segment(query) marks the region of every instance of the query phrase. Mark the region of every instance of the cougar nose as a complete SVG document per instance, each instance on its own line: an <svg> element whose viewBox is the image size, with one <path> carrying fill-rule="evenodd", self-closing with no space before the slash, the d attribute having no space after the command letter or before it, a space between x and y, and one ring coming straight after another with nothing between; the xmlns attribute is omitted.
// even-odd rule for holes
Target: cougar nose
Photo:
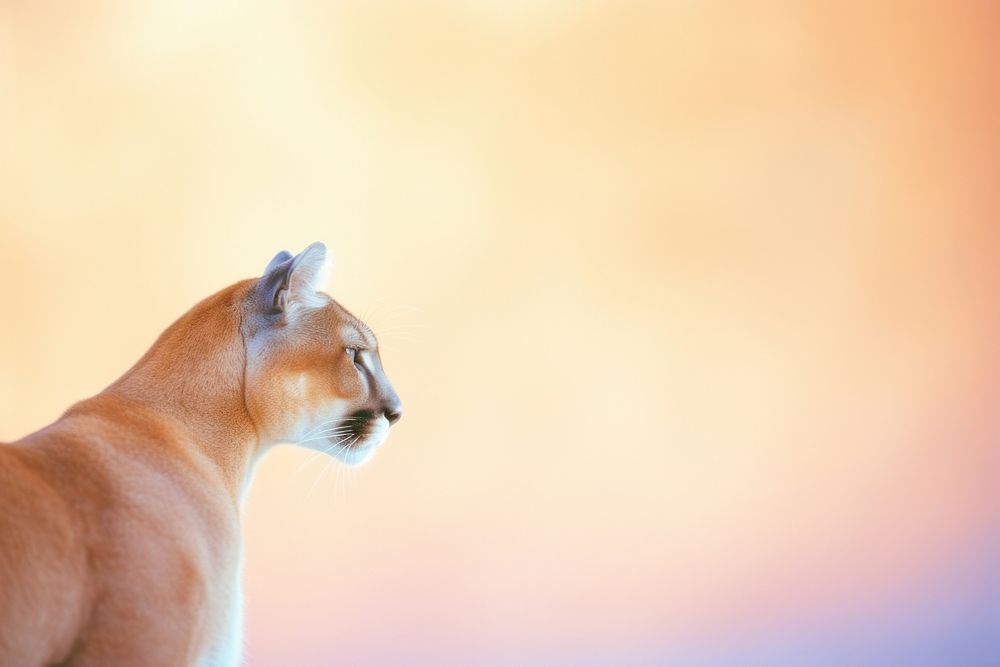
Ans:
<svg viewBox="0 0 1000 667"><path fill-rule="evenodd" d="M384 415L391 425L397 422L402 416L402 404L397 400L383 406L383 413Z"/></svg>

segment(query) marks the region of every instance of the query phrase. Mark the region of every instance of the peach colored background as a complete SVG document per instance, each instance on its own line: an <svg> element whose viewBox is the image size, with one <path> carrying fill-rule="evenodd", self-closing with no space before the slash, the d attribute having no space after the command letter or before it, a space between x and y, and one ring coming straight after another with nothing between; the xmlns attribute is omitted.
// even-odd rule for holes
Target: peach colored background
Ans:
<svg viewBox="0 0 1000 667"><path fill-rule="evenodd" d="M755 650L763 664L816 664L793 656L851 654L855 664L895 664L902 650L988 651L1000 623L998 572L998 221L999 13L987 3L799 2L236 2L3 2L0 17L0 439L14 439L55 419L71 402L100 390L136 360L165 326L202 296L261 270L275 251L324 239L338 260L329 291L381 332L383 359L407 413L371 466L349 474L285 447L263 461L246 509L247 665L557 665L744 664Z"/></svg>

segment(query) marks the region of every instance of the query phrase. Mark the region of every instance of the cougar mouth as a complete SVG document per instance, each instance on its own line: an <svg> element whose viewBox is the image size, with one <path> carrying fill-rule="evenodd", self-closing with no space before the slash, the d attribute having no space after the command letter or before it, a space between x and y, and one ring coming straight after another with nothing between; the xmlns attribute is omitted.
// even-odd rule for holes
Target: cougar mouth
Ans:
<svg viewBox="0 0 1000 667"><path fill-rule="evenodd" d="M387 438L389 423L387 419L371 410L360 410L351 414L345 423L346 432L346 443L334 453L335 458L348 465L359 465L369 460L378 446Z"/></svg>

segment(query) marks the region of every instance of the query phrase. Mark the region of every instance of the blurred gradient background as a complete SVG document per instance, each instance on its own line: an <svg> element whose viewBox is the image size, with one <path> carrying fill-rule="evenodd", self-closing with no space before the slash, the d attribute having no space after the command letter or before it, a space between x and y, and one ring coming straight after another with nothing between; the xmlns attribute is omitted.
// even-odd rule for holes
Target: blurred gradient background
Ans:
<svg viewBox="0 0 1000 667"><path fill-rule="evenodd" d="M199 299L241 278L258 275L274 253L323 239L337 260L329 292L380 332L383 360L407 413L371 465L349 473L285 446L263 460L246 508L247 666L1000 665L1000 297L1000 9L988 2L335 2L0 2L0 439L13 440L52 421L72 402L101 390L138 359L162 329Z"/></svg>

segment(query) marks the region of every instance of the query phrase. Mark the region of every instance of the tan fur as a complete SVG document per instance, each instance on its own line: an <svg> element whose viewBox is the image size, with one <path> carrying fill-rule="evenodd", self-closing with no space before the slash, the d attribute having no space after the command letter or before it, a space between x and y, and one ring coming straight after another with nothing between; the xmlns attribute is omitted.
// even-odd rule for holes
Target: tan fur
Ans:
<svg viewBox="0 0 1000 667"><path fill-rule="evenodd" d="M0 666L70 665L74 667L231 665L239 662L239 631L240 505L256 459L274 443L294 439L295 422L315 424L332 405L370 406L379 383L362 381L344 352L343 327L375 346L370 331L329 298L282 321L258 343L247 344L257 334L251 321L257 280L235 284L200 303L169 328L133 368L101 394L72 406L57 422L12 444L0 445Z"/></svg>

